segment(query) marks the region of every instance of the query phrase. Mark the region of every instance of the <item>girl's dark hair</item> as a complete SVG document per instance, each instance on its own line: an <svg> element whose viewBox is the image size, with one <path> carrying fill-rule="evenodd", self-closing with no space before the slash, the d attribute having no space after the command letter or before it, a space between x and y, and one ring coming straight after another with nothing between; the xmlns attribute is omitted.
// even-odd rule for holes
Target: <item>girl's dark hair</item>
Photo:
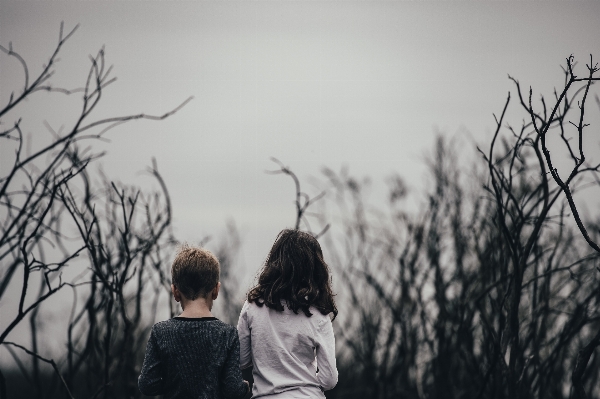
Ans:
<svg viewBox="0 0 600 399"><path fill-rule="evenodd" d="M256 303L260 308L264 305L272 309L283 311L282 301L285 301L289 309L296 313L301 309L307 317L313 316L308 307L312 306L325 315L333 312L335 318L338 312L335 303L332 292L328 265L324 261L321 248L317 240L310 234L296 230L287 229L280 232L266 260L258 280L258 284L250 290L247 296L247 301Z"/></svg>

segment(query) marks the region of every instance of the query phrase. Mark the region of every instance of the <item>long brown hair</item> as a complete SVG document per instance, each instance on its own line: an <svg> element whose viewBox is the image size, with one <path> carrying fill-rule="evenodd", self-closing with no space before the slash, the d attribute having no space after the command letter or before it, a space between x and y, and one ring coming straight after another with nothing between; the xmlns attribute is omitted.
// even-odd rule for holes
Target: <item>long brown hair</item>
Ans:
<svg viewBox="0 0 600 399"><path fill-rule="evenodd" d="M247 296L247 300L261 307L265 305L273 310L284 311L282 301L286 301L287 307L296 313L301 309L307 317L313 316L308 307L312 306L325 315L333 312L335 318L338 312L333 296L328 265L324 261L321 248L317 240L310 234L296 230L287 229L280 232L266 260L258 280L258 284L250 290Z"/></svg>

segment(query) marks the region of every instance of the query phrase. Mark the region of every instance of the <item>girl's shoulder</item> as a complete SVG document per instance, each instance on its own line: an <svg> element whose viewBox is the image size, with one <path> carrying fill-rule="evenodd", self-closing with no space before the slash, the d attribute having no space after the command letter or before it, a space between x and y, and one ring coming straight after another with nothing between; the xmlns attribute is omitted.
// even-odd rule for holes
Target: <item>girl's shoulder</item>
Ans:
<svg viewBox="0 0 600 399"><path fill-rule="evenodd" d="M243 318L248 318L250 314L254 312L258 307L255 303L251 302L250 302L246 299L242 307L240 314L240 319Z"/></svg>
<svg viewBox="0 0 600 399"><path fill-rule="evenodd" d="M248 313L248 312L257 309L255 308L260 308L253 302L249 302L248 299L246 299L242 307L241 312L242 315Z"/></svg>
<svg viewBox="0 0 600 399"><path fill-rule="evenodd" d="M262 315L263 317L276 318L283 318L286 320L295 319L299 319L319 327L319 328L328 322L331 323L331 314L323 314L316 308L311 306L309 310L312 316L308 317L300 310L296 313L288 307L287 303L283 299L281 303L284 311L280 311L270 308L265 305L260 306L254 302L249 302L247 299L242 306L241 315L242 316Z"/></svg>

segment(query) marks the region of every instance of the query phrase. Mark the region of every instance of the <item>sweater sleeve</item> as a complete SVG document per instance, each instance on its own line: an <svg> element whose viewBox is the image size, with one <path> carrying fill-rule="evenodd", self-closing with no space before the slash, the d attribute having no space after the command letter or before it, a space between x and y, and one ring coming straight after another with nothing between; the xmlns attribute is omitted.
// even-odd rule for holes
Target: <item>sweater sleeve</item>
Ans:
<svg viewBox="0 0 600 399"><path fill-rule="evenodd" d="M237 331L232 328L232 335L227 355L220 379L222 395L226 398L241 398L245 396L249 390L247 382L243 380L239 362L239 357L240 345Z"/></svg>
<svg viewBox="0 0 600 399"><path fill-rule="evenodd" d="M153 396L163 394L165 389L165 381L163 373L163 365L161 361L159 349L156 339L154 328L153 327L148 341L144 360L141 373L138 379L138 386L141 393L147 396Z"/></svg>
<svg viewBox="0 0 600 399"><path fill-rule="evenodd" d="M328 316L319 320L318 324L316 340L316 353L318 368L317 378L320 386L325 390L333 389L337 383L338 379L338 372L336 367L335 350L335 341L332 323Z"/></svg>
<svg viewBox="0 0 600 399"><path fill-rule="evenodd" d="M240 354L239 363L242 370L251 366L252 366L251 345L251 334L248 322L247 310L249 305L247 301L246 301L243 306L238 322L237 328L239 336L240 344Z"/></svg>

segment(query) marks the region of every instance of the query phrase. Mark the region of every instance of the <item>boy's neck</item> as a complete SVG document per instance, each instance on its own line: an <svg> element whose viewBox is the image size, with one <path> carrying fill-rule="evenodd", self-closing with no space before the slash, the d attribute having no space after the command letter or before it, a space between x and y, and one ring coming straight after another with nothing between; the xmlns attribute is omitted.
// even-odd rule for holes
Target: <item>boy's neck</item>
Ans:
<svg viewBox="0 0 600 399"><path fill-rule="evenodd" d="M183 300L181 304L183 311L178 317L191 318L213 317L211 312L213 301L211 298L204 298L200 297L195 300Z"/></svg>

